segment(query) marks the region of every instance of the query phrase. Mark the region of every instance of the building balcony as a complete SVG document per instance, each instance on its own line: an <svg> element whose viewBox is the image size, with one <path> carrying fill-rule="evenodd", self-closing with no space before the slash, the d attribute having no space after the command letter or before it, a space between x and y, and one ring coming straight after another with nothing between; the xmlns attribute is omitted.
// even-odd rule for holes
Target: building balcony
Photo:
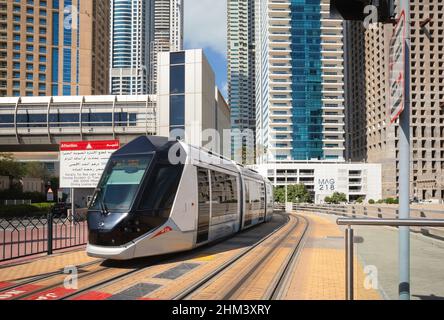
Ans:
<svg viewBox="0 0 444 320"><path fill-rule="evenodd" d="M281 31L290 30L290 28L291 28L289 24L273 24L269 26L268 29L270 33L276 31Z"/></svg>
<svg viewBox="0 0 444 320"><path fill-rule="evenodd" d="M289 119L283 119L287 121L283 122L273 122L273 121L269 123L269 126L272 127L289 127L293 125L294 124L290 121L287 120ZM272 119L275 120L277 119Z"/></svg>
<svg viewBox="0 0 444 320"><path fill-rule="evenodd" d="M341 151L345 150L345 147L343 146L334 146L336 147L323 146L324 151L325 150L332 151Z"/></svg>
<svg viewBox="0 0 444 320"><path fill-rule="evenodd" d="M281 0L272 0L268 2L268 5L269 9L280 8L288 8L290 7L290 3L289 1Z"/></svg>
<svg viewBox="0 0 444 320"><path fill-rule="evenodd" d="M325 103L342 103L346 100L342 97L336 97L328 96L324 96L322 100Z"/></svg>
<svg viewBox="0 0 444 320"><path fill-rule="evenodd" d="M284 106L279 106L271 104L270 107L270 111L277 110L291 110L292 108L293 107L289 104Z"/></svg>
<svg viewBox="0 0 444 320"><path fill-rule="evenodd" d="M345 76L343 74L331 73L327 71L326 71L322 73L322 77L325 79L336 79L337 82L337 79L341 79Z"/></svg>
<svg viewBox="0 0 444 320"><path fill-rule="evenodd" d="M279 134L277 135L282 134L290 134L294 132L290 129L292 128L290 128L286 130L276 130L273 128L272 127L270 133L274 135Z"/></svg>
<svg viewBox="0 0 444 320"><path fill-rule="evenodd" d="M342 127L346 125L342 122L333 123L331 122L325 122L325 119L324 122L322 124L325 128L325 126L336 127Z"/></svg>
<svg viewBox="0 0 444 320"><path fill-rule="evenodd" d="M345 84L341 81L336 80L338 79L331 79L326 81L324 78L324 81L321 83L323 87L330 86L330 87L332 86L339 87L337 86L343 87L344 85Z"/></svg>
<svg viewBox="0 0 444 320"><path fill-rule="evenodd" d="M272 141L286 142L290 142L294 140L290 137L283 139L279 139L275 137L272 136L270 139L270 141L274 142Z"/></svg>
<svg viewBox="0 0 444 320"><path fill-rule="evenodd" d="M291 102L292 100L293 99L289 96L284 98L280 98L272 97L272 95L269 99L270 101L275 102Z"/></svg>
<svg viewBox="0 0 444 320"><path fill-rule="evenodd" d="M332 40L341 41L343 38L344 37L342 33L340 32L323 32L321 35L321 39L326 40Z"/></svg>
<svg viewBox="0 0 444 320"><path fill-rule="evenodd" d="M345 115L342 113L340 113L328 114L324 112L322 116L325 119L341 119L345 118Z"/></svg>
<svg viewBox="0 0 444 320"><path fill-rule="evenodd" d="M322 141L326 144L331 143L344 143L345 141L345 139L344 138L336 137L324 137Z"/></svg>
<svg viewBox="0 0 444 320"><path fill-rule="evenodd" d="M333 90L323 89L322 92L325 95L341 95L341 96L346 92L343 90Z"/></svg>

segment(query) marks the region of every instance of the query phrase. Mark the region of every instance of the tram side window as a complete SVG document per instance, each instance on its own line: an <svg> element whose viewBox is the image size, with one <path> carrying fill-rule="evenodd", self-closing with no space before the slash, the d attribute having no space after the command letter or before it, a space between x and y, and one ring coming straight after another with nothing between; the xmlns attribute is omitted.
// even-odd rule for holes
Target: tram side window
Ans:
<svg viewBox="0 0 444 320"><path fill-rule="evenodd" d="M264 189L262 185L254 181L248 181L249 187L249 198L250 206L249 206L252 213L258 213L258 209L259 210L265 207L265 197L264 199L265 193L260 189Z"/></svg>
<svg viewBox="0 0 444 320"><path fill-rule="evenodd" d="M265 209L265 185L264 183L260 183L258 186L260 187L260 210L263 212Z"/></svg>
<svg viewBox="0 0 444 320"><path fill-rule="evenodd" d="M267 199L267 212L273 212L273 191L271 186L270 185L266 185Z"/></svg>
<svg viewBox="0 0 444 320"><path fill-rule="evenodd" d="M183 169L183 165L160 164L159 162L153 170L144 190L140 209L144 211L150 211L152 216L168 217L175 198Z"/></svg>
<svg viewBox="0 0 444 320"><path fill-rule="evenodd" d="M210 215L210 199L209 180L208 169L199 168L197 169L198 187L198 222L197 239L197 243L204 242L208 240L209 227Z"/></svg>
<svg viewBox="0 0 444 320"><path fill-rule="evenodd" d="M211 171L212 200L213 207L212 208L212 217L218 217L226 215L238 215L238 199L237 178L234 176L215 171Z"/></svg>

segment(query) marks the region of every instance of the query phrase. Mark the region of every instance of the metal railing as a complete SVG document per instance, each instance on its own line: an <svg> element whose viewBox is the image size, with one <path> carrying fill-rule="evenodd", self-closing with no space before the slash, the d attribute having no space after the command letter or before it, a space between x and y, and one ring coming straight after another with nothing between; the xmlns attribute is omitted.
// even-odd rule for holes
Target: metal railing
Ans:
<svg viewBox="0 0 444 320"><path fill-rule="evenodd" d="M50 255L57 250L66 249L86 244L88 236L86 216L81 214L69 215L56 215L50 214L34 217L0 218L0 262L6 261L38 254L46 253Z"/></svg>
<svg viewBox="0 0 444 320"><path fill-rule="evenodd" d="M403 227L431 227L444 228L444 219L361 219L337 218L337 224L340 225L347 226L345 233L345 251L346 261L345 265L346 267L345 271L346 279L345 278L346 286L346 300L354 300L354 268L353 264L354 258L354 231L352 226L380 226Z"/></svg>
<svg viewBox="0 0 444 320"><path fill-rule="evenodd" d="M373 205L352 205L312 204L293 204L293 209L296 210L321 213L337 215L345 217L362 218L394 219L399 218L399 210L398 206L394 207ZM444 211L419 208L410 208L411 216L412 219L444 219ZM444 230L433 227L413 227L412 231L444 240Z"/></svg>

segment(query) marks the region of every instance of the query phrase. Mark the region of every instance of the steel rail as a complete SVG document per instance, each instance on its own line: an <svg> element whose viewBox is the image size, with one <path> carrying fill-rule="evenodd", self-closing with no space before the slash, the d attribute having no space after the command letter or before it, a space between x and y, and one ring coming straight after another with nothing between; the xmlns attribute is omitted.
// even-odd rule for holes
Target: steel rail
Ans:
<svg viewBox="0 0 444 320"><path fill-rule="evenodd" d="M227 268L231 266L237 262L241 259L264 242L269 239L273 236L288 224L290 220L289 216L287 216L287 221L265 237L253 244L248 248L237 255L203 278L199 281L194 284L181 292L175 296L172 300L183 300L190 296L201 288L215 277L221 273ZM298 225L296 223L295 227Z"/></svg>

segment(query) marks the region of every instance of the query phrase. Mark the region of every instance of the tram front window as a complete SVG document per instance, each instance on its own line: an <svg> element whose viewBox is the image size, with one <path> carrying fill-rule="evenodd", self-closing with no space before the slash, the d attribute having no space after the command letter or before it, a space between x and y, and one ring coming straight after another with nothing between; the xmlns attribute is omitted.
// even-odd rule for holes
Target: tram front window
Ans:
<svg viewBox="0 0 444 320"><path fill-rule="evenodd" d="M91 209L99 210L109 212L127 212L130 208L143 177L152 160L153 155L133 156L118 156L111 158L105 170L105 172L100 182L90 208Z"/></svg>

